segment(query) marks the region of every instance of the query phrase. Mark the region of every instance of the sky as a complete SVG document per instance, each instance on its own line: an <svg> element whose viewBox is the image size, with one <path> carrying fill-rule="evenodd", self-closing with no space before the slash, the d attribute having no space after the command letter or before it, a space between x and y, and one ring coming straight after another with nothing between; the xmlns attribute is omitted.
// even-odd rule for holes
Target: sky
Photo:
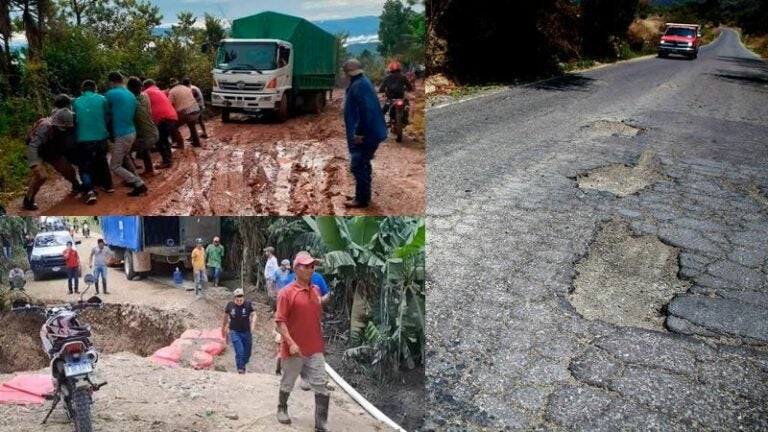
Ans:
<svg viewBox="0 0 768 432"><path fill-rule="evenodd" d="M163 23L176 22L175 16L182 10L189 10L194 14L202 17L205 12L229 20L265 11L274 11L302 17L312 21L321 20L347 18L372 15L380 15L385 0L249 0L151 0L152 4L158 5L163 16Z"/></svg>

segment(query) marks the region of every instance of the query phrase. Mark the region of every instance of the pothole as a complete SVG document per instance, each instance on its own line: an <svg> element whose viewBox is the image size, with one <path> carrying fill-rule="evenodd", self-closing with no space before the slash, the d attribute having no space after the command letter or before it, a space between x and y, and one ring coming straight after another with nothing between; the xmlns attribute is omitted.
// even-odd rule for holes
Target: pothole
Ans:
<svg viewBox="0 0 768 432"><path fill-rule="evenodd" d="M633 194L645 188L658 181L667 180L667 176L663 173L658 156L653 151L647 150L642 152L636 165L632 167L621 164L597 168L586 173L578 175L576 179L580 189L593 189L611 192L616 196L623 197Z"/></svg>
<svg viewBox="0 0 768 432"><path fill-rule="evenodd" d="M664 244L655 236L648 235L637 237L632 236L628 227L622 222L614 220L603 225L589 248L587 256L577 262L575 268L577 275L574 281L574 288L567 298L580 314L589 320L599 320L622 326L664 331L664 307L677 294L688 290L690 283L677 278L679 249Z"/></svg>
<svg viewBox="0 0 768 432"><path fill-rule="evenodd" d="M106 304L100 310L87 310L80 315L80 322L91 325L94 344L101 355L127 351L142 356L149 356L158 349L169 344L186 330L183 313L164 311L143 306ZM49 360L44 351L38 334L43 323L43 317L27 314L6 313L0 316L0 326L3 330L0 336L0 373L10 373L19 371L36 370L48 366Z"/></svg>
<svg viewBox="0 0 768 432"><path fill-rule="evenodd" d="M609 136L615 136L634 137L643 132L645 130L638 126L632 125L625 121L599 120L583 128L588 134L594 137Z"/></svg>

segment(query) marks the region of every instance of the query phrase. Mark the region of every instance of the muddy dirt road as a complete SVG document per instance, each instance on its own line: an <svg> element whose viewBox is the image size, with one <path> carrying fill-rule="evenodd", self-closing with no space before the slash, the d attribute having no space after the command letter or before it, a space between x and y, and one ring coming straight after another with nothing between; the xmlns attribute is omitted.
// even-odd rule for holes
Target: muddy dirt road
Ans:
<svg viewBox="0 0 768 432"><path fill-rule="evenodd" d="M22 211L20 198L8 205L7 212L24 215L91 215L114 214L173 215L406 215L424 214L424 159L423 139L407 133L403 143L396 143L391 136L380 147L373 162L374 168L372 207L365 209L346 209L343 205L347 194L354 194L354 180L349 170L349 160L342 115L343 89L337 89L324 112L318 115L302 115L282 124L276 124L267 119L233 115L231 123L223 124L218 118L207 121L208 138L203 141L202 148L194 148L187 144L184 149L173 149L174 166L145 180L150 190L148 196L133 198L125 196L129 190L115 177L116 193L100 192L96 205L86 206L81 199L68 196L69 184L57 175L43 187L36 200L41 209L35 212ZM153 153L154 162L159 164L159 154ZM190 132L184 127L181 133L186 137ZM422 100L424 92L420 90L417 97Z"/></svg>
<svg viewBox="0 0 768 432"><path fill-rule="evenodd" d="M93 327L94 342L103 355L97 367L98 379L110 382L95 397L94 418L97 431L237 431L312 430L314 403L311 392L294 391L289 409L295 423L289 427L279 426L274 416L279 378L274 375L275 347L272 338L272 319L265 305L257 302L258 331L253 335L253 352L246 376L236 374L233 350L228 346L209 371L197 371L187 368L169 368L155 364L146 357L180 336L188 328L220 328L223 307L232 295L224 288L209 288L203 298L197 299L193 293L172 284L168 278L152 277L144 280L128 281L120 269L109 269L108 274L109 295L100 295L106 304L101 310L84 312L84 320ZM0 383L20 373L44 373L47 361L42 351L37 333L41 322L36 316L0 315L0 325L4 330L0 337ZM25 407L0 405L0 430L27 431L71 431L63 411L57 409L46 427L38 425L45 415L47 405ZM330 426L339 431L370 431L385 430L337 387L331 394ZM66 278L29 282L26 287L33 299L50 303L72 301L77 297L66 295ZM81 257L86 257L95 242L91 237L78 246Z"/></svg>

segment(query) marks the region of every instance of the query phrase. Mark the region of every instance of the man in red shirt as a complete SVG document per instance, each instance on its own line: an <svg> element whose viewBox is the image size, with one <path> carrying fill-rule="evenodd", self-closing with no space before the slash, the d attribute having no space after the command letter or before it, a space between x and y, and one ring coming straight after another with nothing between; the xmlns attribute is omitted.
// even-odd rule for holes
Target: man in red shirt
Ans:
<svg viewBox="0 0 768 432"><path fill-rule="evenodd" d="M148 95L150 102L151 113L153 121L158 127L159 137L156 147L161 155L162 159L162 163L155 167L159 169L168 168L172 165L169 137L173 138L177 145L183 144L183 139L178 131L178 116L173 106L165 93L157 87L155 81L148 79L143 82L144 92Z"/></svg>
<svg viewBox="0 0 768 432"><path fill-rule="evenodd" d="M303 250L297 254L294 261L295 281L282 289L278 295L276 316L275 320L282 338L280 353L282 376L280 386L277 420L281 423L290 425L291 419L287 412L287 402L298 375L303 375L315 391L315 431L327 431L327 422L329 402L324 356L324 344L321 326L322 312L322 296L319 288L311 283L311 278L315 268L319 261Z"/></svg>
<svg viewBox="0 0 768 432"><path fill-rule="evenodd" d="M73 242L68 241L66 246L67 246L63 254L65 259L65 263L67 271L68 281L68 286L69 294L73 294L73 284L74 286L74 293L79 293L79 276L80 262L78 252L73 246Z"/></svg>

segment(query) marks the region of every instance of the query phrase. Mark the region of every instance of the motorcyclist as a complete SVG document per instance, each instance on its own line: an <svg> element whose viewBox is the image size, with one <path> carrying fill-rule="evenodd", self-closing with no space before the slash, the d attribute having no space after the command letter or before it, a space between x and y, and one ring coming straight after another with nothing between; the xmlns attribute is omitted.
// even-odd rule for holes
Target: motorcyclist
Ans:
<svg viewBox="0 0 768 432"><path fill-rule="evenodd" d="M403 99L407 105L409 103L407 98L405 98L405 91L414 91L413 87L406 76L402 72L402 67L399 61L393 61L389 63L388 68L389 73L382 83L379 89L379 93L384 93L386 97L386 101L382 109L384 114L390 111L390 108L394 99ZM407 113L403 120L407 125Z"/></svg>

